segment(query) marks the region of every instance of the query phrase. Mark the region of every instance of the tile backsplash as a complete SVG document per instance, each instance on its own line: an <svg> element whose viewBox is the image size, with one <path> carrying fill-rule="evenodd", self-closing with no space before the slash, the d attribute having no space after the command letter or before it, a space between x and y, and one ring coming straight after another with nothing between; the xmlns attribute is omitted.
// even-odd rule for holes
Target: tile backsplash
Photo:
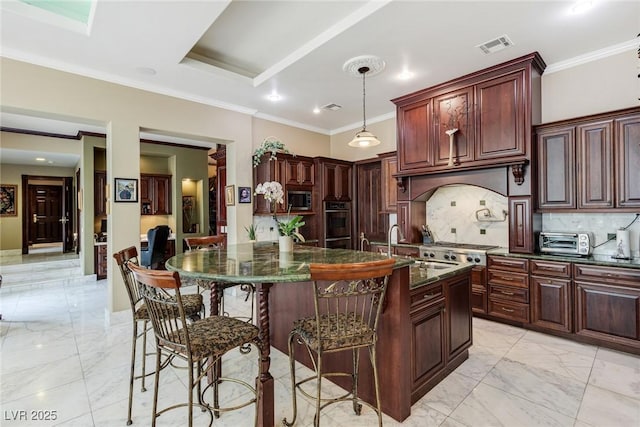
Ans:
<svg viewBox="0 0 640 427"><path fill-rule="evenodd" d="M508 246L508 221L503 212L508 212L508 201L507 197L480 187L469 185L446 185L438 188L426 203L426 223L433 233L436 241L441 241L487 245ZM480 222L476 216L478 210Z"/></svg>

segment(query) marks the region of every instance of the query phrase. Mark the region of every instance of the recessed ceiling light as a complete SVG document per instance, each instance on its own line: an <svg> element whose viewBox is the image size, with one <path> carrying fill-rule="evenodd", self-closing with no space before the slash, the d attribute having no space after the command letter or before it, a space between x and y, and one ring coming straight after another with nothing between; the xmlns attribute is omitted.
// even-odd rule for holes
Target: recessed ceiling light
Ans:
<svg viewBox="0 0 640 427"><path fill-rule="evenodd" d="M46 161L46 159L41 157L38 157L34 159L37 161L42 162Z"/></svg>
<svg viewBox="0 0 640 427"><path fill-rule="evenodd" d="M313 113L318 114L321 112L320 108L316 107L313 109Z"/></svg>
<svg viewBox="0 0 640 427"><path fill-rule="evenodd" d="M282 96L280 95L275 91L274 91L266 97L268 99L273 102L276 102L282 99Z"/></svg>
<svg viewBox="0 0 640 427"><path fill-rule="evenodd" d="M138 73L149 76L156 75L156 70L150 67L137 67L136 69Z"/></svg>
<svg viewBox="0 0 640 427"><path fill-rule="evenodd" d="M584 13L591 9L593 6L593 1L589 0L580 0L582 1L578 1L572 6L571 11L574 14L579 14Z"/></svg>
<svg viewBox="0 0 640 427"><path fill-rule="evenodd" d="M402 72L399 75L398 73L398 78L401 80L406 80L411 79L414 75L414 73L410 71L406 68L404 68Z"/></svg>

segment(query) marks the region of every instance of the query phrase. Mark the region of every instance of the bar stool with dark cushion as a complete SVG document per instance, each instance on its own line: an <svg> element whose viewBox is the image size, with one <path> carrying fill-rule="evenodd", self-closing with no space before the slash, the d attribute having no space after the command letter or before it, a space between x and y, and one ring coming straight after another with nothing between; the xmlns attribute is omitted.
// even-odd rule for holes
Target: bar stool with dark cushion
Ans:
<svg viewBox="0 0 640 427"><path fill-rule="evenodd" d="M132 246L113 254L118 265L126 287L129 298L133 321L133 326L129 394L127 425L131 425L133 385L135 379L141 379L141 392L146 391L145 384L145 377L153 374L153 371L146 374L146 356L154 353L146 353L146 338L147 332L152 328L149 324L150 319L147 307L139 291L139 288L128 265L138 263L138 255L136 247ZM197 293L192 295L183 295L182 299L187 317L191 319L197 319L204 316L203 296ZM141 375L135 377L136 342L140 338L142 338L142 370ZM139 322L142 322L142 328L139 330Z"/></svg>
<svg viewBox="0 0 640 427"><path fill-rule="evenodd" d="M291 427L297 419L297 390L309 398L314 399L316 404L314 425L319 426L321 409L331 404L344 401L351 401L355 412L358 416L364 403L377 413L380 427L382 425L376 356L377 328L384 301L388 280L395 262L392 258L378 261L348 264L310 264L311 278L313 282L315 316L295 321L288 340L293 408L293 417L290 422L285 418L282 423ZM360 399L357 392L359 361L359 354L361 348L367 348L373 370L376 407ZM335 376L351 377L351 391L337 398L322 398L321 393L322 378ZM351 350L352 354L352 372L324 372L322 361L325 354ZM297 381L295 375L295 342L302 344L309 354L315 371L315 375ZM303 384L316 379L315 396L303 389Z"/></svg>
<svg viewBox="0 0 640 427"><path fill-rule="evenodd" d="M232 349L247 345L255 345L258 349L257 354L260 355L260 346L259 331L256 326L231 317L221 316L210 316L190 324L186 320L187 315L180 290L181 286L180 275L176 272L145 269L129 262L129 267L140 286L142 295L145 301L156 339L156 362L152 426L156 425L156 418L167 411L180 407L188 406L188 426L192 426L194 405L208 411L212 424L214 413L232 411L255 403L255 426L258 422L258 392L256 387L236 378L225 378L217 376L216 371L223 355ZM178 358L188 363L188 402L175 404L158 411L158 398L160 382L161 358L164 354L170 360ZM251 398L224 408L218 406L218 385L223 382L232 382L240 385L251 391ZM214 394L212 406L204 401L204 394L212 385ZM206 378L210 372L213 376L213 381L202 390L201 380ZM175 298L167 296L167 290L175 291ZM193 390L197 389L197 403L194 403ZM258 363L258 378L262 374L261 363Z"/></svg>

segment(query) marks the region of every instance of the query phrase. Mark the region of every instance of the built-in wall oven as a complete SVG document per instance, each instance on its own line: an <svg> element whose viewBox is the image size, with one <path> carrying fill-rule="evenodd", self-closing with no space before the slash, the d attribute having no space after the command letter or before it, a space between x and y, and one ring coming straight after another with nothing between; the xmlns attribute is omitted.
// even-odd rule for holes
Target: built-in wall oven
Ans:
<svg viewBox="0 0 640 427"><path fill-rule="evenodd" d="M325 247L330 248L338 248L351 249L351 202L346 202L326 201L324 208L325 225L324 232Z"/></svg>

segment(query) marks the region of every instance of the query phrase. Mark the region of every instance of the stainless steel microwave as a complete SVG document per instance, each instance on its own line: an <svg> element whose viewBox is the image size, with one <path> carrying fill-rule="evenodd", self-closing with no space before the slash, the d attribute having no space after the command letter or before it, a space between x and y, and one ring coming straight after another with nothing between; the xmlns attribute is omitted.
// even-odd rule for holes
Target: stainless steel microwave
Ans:
<svg viewBox="0 0 640 427"><path fill-rule="evenodd" d="M541 253L564 255L583 256L590 256L593 250L595 239L593 233L585 232L578 232L574 233L568 232L541 232L539 235L539 249Z"/></svg>
<svg viewBox="0 0 640 427"><path fill-rule="evenodd" d="M312 210L312 191L287 191L287 206L290 207L291 211L295 211Z"/></svg>

